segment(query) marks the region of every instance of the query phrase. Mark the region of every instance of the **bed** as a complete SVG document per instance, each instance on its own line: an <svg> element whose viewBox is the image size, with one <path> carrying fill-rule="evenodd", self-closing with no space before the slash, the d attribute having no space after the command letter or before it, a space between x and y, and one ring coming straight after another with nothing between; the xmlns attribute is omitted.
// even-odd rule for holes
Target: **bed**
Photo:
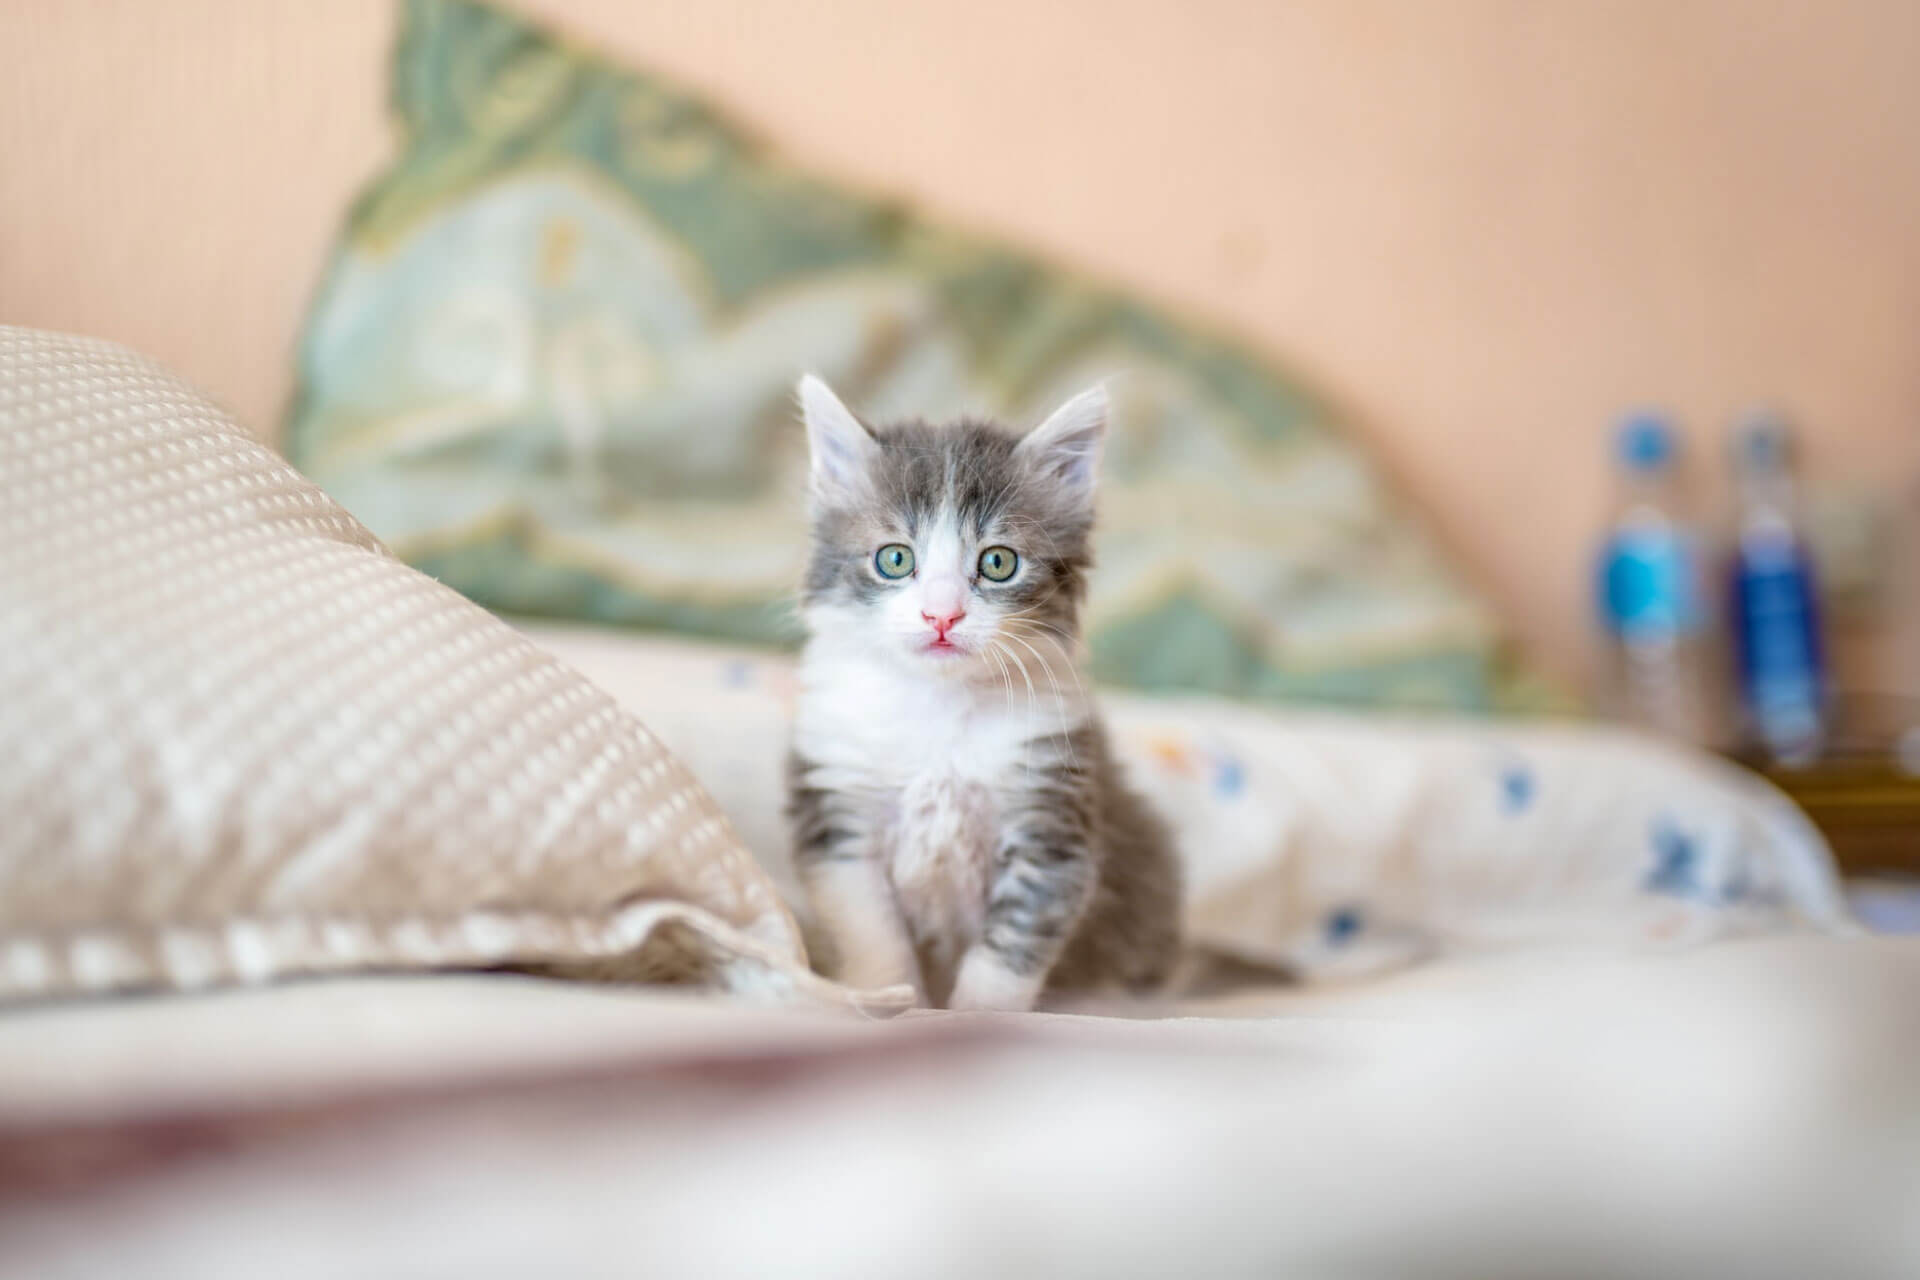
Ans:
<svg viewBox="0 0 1920 1280"><path fill-rule="evenodd" d="M497 618L399 562L328 497L165 369L107 343L0 327L0 802L0 1271L17 1276L659 1275L1912 1275L1920 1255L1920 944L1858 929L1818 835L1778 793L1727 764L1578 724L1363 718L1121 694L1104 700L1127 770L1175 824L1189 875L1187 963L1161 998L990 1016L907 1009L900 990L850 991L809 972L781 834L778 780L791 662L762 651Z"/></svg>

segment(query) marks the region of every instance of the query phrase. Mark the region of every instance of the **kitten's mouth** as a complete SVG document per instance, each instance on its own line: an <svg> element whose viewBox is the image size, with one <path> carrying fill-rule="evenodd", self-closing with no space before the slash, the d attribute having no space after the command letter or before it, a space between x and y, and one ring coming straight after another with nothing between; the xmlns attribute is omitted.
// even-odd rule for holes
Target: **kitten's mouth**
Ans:
<svg viewBox="0 0 1920 1280"><path fill-rule="evenodd" d="M947 637L942 636L926 641L922 648L922 652L938 657L950 657L963 656L967 651Z"/></svg>

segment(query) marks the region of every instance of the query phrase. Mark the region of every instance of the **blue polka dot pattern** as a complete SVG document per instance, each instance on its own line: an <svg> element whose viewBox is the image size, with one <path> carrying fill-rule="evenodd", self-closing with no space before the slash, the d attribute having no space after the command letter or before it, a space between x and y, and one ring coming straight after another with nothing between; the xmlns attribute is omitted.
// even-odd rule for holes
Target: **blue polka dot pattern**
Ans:
<svg viewBox="0 0 1920 1280"><path fill-rule="evenodd" d="M1537 788L1535 776L1531 768L1523 763L1513 763L1502 768L1499 778L1501 811L1509 815L1514 815L1525 811L1531 804Z"/></svg>
<svg viewBox="0 0 1920 1280"><path fill-rule="evenodd" d="M1343 945L1353 940L1364 928L1364 917L1361 909L1355 906L1344 906L1329 912L1323 925L1327 941L1334 945Z"/></svg>
<svg viewBox="0 0 1920 1280"><path fill-rule="evenodd" d="M1699 896L1703 887L1699 884L1699 851L1696 839L1667 816L1655 820L1649 835L1655 862L1643 882L1643 887L1649 892L1681 897Z"/></svg>

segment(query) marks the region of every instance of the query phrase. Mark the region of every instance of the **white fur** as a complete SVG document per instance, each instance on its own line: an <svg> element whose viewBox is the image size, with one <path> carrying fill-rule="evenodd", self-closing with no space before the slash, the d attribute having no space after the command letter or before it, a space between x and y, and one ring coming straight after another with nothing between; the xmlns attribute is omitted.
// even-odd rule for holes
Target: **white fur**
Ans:
<svg viewBox="0 0 1920 1280"><path fill-rule="evenodd" d="M925 657L891 637L873 636L866 620L826 604L806 610L813 635L801 659L795 746L819 767L821 785L903 789L930 772L991 786L1016 781L1024 764L1020 744L1037 735L1066 732L1087 720L1091 707L1055 649L1048 657L1062 677L1058 689L1041 677L1031 692L1016 674L1009 684L997 669L975 656L952 659Z"/></svg>
<svg viewBox="0 0 1920 1280"><path fill-rule="evenodd" d="M905 934L920 946L937 972L913 975L922 994L942 988L981 931L1001 822L995 795L1018 784L1025 768L1025 744L1036 737L1065 733L1087 720L1091 709L1063 654L1048 654L1058 673L1058 688L1036 674L1034 687L976 657L927 658L893 637L875 633L870 619L817 605L808 616L812 636L801 662L794 745L812 763L811 784L872 800L871 861L892 886L892 899L883 901L866 882L810 882L810 897L842 954L835 976L851 982L900 981L898 938Z"/></svg>
<svg viewBox="0 0 1920 1280"><path fill-rule="evenodd" d="M1044 974L1018 975L1009 970L993 955L983 949L976 948L968 953L960 968L947 1006L954 1010L1024 1011L1032 1008L1038 997L1044 981Z"/></svg>

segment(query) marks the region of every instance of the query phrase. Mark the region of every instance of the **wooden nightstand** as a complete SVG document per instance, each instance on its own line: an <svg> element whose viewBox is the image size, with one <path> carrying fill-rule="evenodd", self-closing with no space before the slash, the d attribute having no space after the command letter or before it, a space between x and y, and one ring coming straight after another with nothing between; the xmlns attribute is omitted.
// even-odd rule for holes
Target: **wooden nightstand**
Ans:
<svg viewBox="0 0 1920 1280"><path fill-rule="evenodd" d="M1786 768L1743 759L1789 795L1806 812L1830 842L1842 873L1851 876L1891 873L1920 875L1920 764L1910 746L1904 754L1895 747L1904 732L1911 744L1920 715L1911 700L1855 698L1842 703L1842 727L1825 759L1810 767Z"/></svg>
<svg viewBox="0 0 1920 1280"><path fill-rule="evenodd" d="M1841 871L1848 876L1894 872L1920 875L1920 778L1902 770L1889 758L1841 758L1803 769L1762 769L1763 774L1788 794L1805 811L1830 842Z"/></svg>

